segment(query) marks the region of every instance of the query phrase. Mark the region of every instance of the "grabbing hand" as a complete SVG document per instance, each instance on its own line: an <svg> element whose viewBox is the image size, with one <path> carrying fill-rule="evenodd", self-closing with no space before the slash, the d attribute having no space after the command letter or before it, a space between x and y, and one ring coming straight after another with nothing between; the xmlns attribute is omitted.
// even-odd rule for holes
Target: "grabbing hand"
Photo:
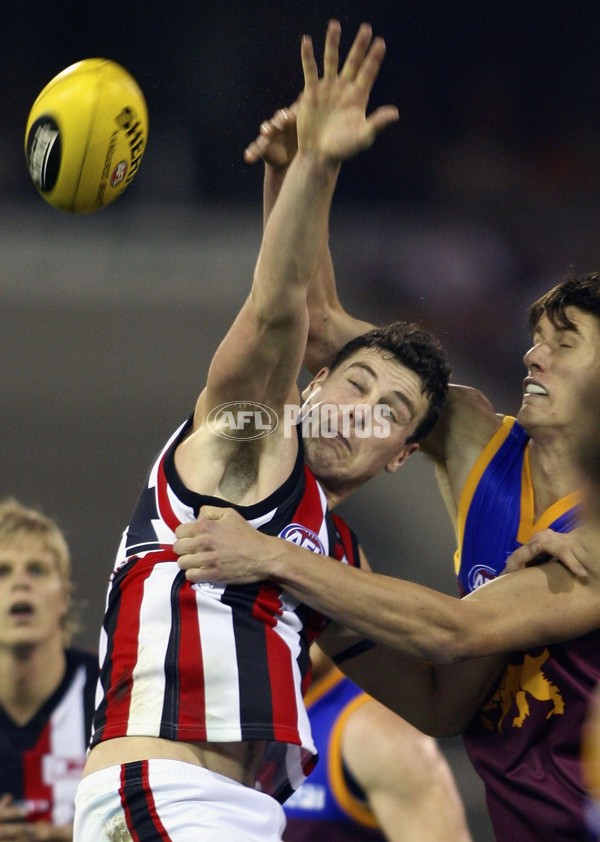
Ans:
<svg viewBox="0 0 600 842"><path fill-rule="evenodd" d="M323 76L319 78L311 37L303 36L301 52L305 86L298 108L298 149L305 154L320 156L327 160L338 163L371 146L379 132L398 119L398 110L393 106L380 107L367 117L366 110L370 94L385 55L385 43L379 36L373 39L371 25L362 23L340 72L339 69L339 49L341 30L339 22L334 20L328 24L324 51Z"/></svg>
<svg viewBox="0 0 600 842"><path fill-rule="evenodd" d="M504 573L511 573L523 568L555 559L560 562L577 577L586 577L589 571L600 564L600 558L598 554L598 541L591 541L591 534L579 528L567 533L556 532L550 529L545 529L533 535L531 539L520 547L510 555Z"/></svg>
<svg viewBox="0 0 600 842"><path fill-rule="evenodd" d="M197 520L182 524L176 528L176 540L173 547L179 558L179 567L186 572L186 578L193 583L244 584L260 581L267 578L269 553L274 542L254 528L233 509L209 506L203 506Z"/></svg>

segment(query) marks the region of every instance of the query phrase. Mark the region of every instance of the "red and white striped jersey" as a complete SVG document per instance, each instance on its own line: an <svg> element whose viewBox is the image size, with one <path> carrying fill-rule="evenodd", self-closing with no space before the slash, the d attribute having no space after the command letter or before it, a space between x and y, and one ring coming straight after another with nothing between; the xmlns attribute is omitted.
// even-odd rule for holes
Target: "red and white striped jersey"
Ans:
<svg viewBox="0 0 600 842"><path fill-rule="evenodd" d="M0 707L0 793L8 793L25 808L28 822L44 821L57 825L69 824L73 821L75 793L85 761L94 706L94 694L98 677L98 660L97 655L76 649L68 649L65 675L59 686L27 724L18 726Z"/></svg>
<svg viewBox="0 0 600 842"><path fill-rule="evenodd" d="M260 739L269 745L255 786L282 801L304 781L317 759L303 697L309 678L309 645L325 626L327 620L270 582L242 586L192 585L179 568L172 546L177 525L196 518L202 504L229 506L225 501L192 492L184 486L175 469L173 452L190 427L190 420L172 436L152 466L129 525L125 530L110 583L100 644L101 670L92 744L121 736L154 736L173 740L231 742ZM353 565L359 563L356 538L342 520L328 512L325 495L311 471L303 463L301 440L295 467L284 484L260 504L234 507L256 528Z"/></svg>

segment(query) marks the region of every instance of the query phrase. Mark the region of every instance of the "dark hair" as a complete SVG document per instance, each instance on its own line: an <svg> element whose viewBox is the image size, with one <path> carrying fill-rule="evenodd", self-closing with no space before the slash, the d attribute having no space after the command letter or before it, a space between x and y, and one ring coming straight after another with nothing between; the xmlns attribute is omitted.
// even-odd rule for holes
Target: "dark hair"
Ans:
<svg viewBox="0 0 600 842"><path fill-rule="evenodd" d="M531 305L528 312L528 324L531 334L535 331L542 317L546 315L554 327L558 329L575 329L575 324L567 317L566 308L572 306L600 318L600 273L592 273L577 275L570 268L566 274L566 279L544 294Z"/></svg>
<svg viewBox="0 0 600 842"><path fill-rule="evenodd" d="M422 382L422 392L429 400L428 411L411 437L408 442L417 442L427 437L437 422L445 404L451 370L447 363L445 353L440 343L433 335L416 324L400 321L376 328L351 340L341 348L331 363L330 369L334 370L353 354L364 348L390 353L397 361L417 374Z"/></svg>

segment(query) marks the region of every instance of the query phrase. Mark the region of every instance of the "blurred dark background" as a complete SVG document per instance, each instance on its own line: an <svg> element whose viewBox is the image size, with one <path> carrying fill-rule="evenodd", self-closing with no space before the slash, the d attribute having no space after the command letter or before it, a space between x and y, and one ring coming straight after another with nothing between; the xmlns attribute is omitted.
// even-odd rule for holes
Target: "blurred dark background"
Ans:
<svg viewBox="0 0 600 842"><path fill-rule="evenodd" d="M599 50L600 4L596 0L475 3L457 0L384 2L153 2L66 0L4 0L0 34L0 296L3 316L0 334L1 491L54 515L69 537L85 622L80 643L96 647L106 584L117 545L152 456L191 409L205 377L210 356L247 292L260 240L262 167L245 165L241 154L265 117L294 100L301 87L299 44L303 32L312 34L319 55L328 18L341 19L345 53L360 22L367 19L386 40L388 53L370 104L396 103L402 117L370 150L345 166L335 199L331 239L341 295L349 309L375 321L416 318L439 335L448 349L456 380L483 388L501 411L515 413L520 403L527 305L573 267L579 271L600 270ZM24 166L23 137L28 111L41 88L62 68L91 55L112 58L130 69L145 92L150 112L149 147L135 182L116 204L91 217L73 217L51 209L36 194ZM360 536L374 567L455 593L452 572L453 537L429 467L417 456L396 476L377 479L343 509ZM481 793L457 740L444 745L460 780L476 842L491 840Z"/></svg>

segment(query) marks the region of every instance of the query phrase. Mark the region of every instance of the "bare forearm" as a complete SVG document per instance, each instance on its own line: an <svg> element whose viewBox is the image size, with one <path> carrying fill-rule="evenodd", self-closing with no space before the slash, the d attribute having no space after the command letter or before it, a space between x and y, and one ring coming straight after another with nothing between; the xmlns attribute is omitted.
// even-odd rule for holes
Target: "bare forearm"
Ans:
<svg viewBox="0 0 600 842"><path fill-rule="evenodd" d="M297 312L297 301L294 295L295 290L305 301L307 287L317 271L320 259L327 242L328 218L333 194L340 166L298 152L287 173L281 191L268 217L256 270L252 294L256 302L273 318L273 309L283 317L289 311L292 316Z"/></svg>
<svg viewBox="0 0 600 842"><path fill-rule="evenodd" d="M361 635L384 645L400 649L409 656L426 659L436 663L447 663L467 657L460 642L464 624L460 600L403 580L344 566L326 557L314 555L285 543L271 561L265 560L265 577L275 581L298 598L337 622L350 628Z"/></svg>
<svg viewBox="0 0 600 842"><path fill-rule="evenodd" d="M265 163L263 189L263 227L266 227L269 218L281 189L288 168L278 168Z"/></svg>
<svg viewBox="0 0 600 842"><path fill-rule="evenodd" d="M316 555L281 539L269 537L254 530L234 511L219 509L213 517L202 513L197 522L179 527L175 550L180 557L180 563L191 580L240 584L269 579L276 582L304 602L357 633L412 657L444 664L557 642L577 637L597 628L600 599L600 578L590 573L586 581L574 576L557 562L516 572L490 582L463 599L454 598L417 584L343 565L326 556Z"/></svg>
<svg viewBox="0 0 600 842"><path fill-rule="evenodd" d="M315 556L304 558L304 551L294 547L293 555L284 546L269 575L303 601L345 626L364 636L416 658L425 659L437 664L450 664L467 659L484 657L537 645L546 645L579 636L596 628L600 599L598 583L594 581L583 583L557 563L522 571L494 580L463 599L454 598L417 584L340 565L327 558Z"/></svg>
<svg viewBox="0 0 600 842"><path fill-rule="evenodd" d="M323 254L317 271L309 286L307 301L309 317L309 332L306 353L304 362L309 371L316 373L324 366L330 365L337 352L350 340L368 331L373 327L371 323L355 318L344 309L337 296L334 268L331 254L328 245Z"/></svg>

